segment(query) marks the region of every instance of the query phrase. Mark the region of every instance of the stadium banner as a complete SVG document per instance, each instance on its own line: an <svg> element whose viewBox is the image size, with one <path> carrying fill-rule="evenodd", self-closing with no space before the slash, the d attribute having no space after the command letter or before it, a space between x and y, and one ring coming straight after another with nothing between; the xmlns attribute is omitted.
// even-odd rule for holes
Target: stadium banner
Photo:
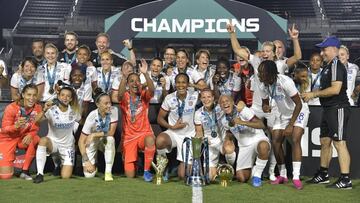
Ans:
<svg viewBox="0 0 360 203"><path fill-rule="evenodd" d="M301 175L306 176L312 176L319 167L320 161L320 127L322 108L319 106L310 106L310 114L307 128L306 128L301 142L303 159L302 164ZM355 107L351 107L351 113L348 126L347 138L347 144L351 157L351 177L356 178L360 178L360 159L356 158L359 153L360 155L360 147L357 146L360 144L360 125L356 125L360 118L360 108ZM155 104L150 104L149 111L151 125L155 134L158 135L162 130L160 126L156 122L157 112L161 105ZM333 158L330 164L329 174L333 176L339 176L339 166L336 151L334 147L333 152ZM122 166L120 152L117 152L115 159L114 171L118 172L123 170L119 168ZM40 130L38 135L42 137L47 135L48 127L46 121L45 121L40 124ZM121 119L119 119L118 128L115 135L116 145L118 145L120 141L121 123ZM18 150L15 164L19 165L22 161L24 152L23 150ZM0 102L0 117L2 118L3 111L9 103L5 102ZM288 167L291 167L291 157L287 156L286 160ZM34 161L31 168L32 172L36 170ZM121 111L119 111L119 117L121 117ZM291 152L287 154L291 154Z"/></svg>
<svg viewBox="0 0 360 203"><path fill-rule="evenodd" d="M287 35L287 20L260 8L245 3L228 0L183 0L179 1L173 0L161 0L147 3L125 10L106 19L105 20L105 32L108 33L111 39L111 49L128 56L128 50L123 46L122 41L127 38L134 39L138 38L149 39L229 39L229 35L226 29L226 25L230 22L234 25L237 34L237 38L241 40L258 40L259 44L265 41L282 40L285 44Z"/></svg>

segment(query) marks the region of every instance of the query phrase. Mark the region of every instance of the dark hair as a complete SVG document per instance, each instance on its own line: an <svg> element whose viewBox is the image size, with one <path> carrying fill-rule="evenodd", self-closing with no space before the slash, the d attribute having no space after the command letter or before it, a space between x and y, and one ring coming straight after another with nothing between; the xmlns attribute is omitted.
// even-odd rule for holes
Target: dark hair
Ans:
<svg viewBox="0 0 360 203"><path fill-rule="evenodd" d="M296 68L294 69L294 73L297 74L304 71L308 71L308 67L303 63L302 62L298 62L297 64L296 62Z"/></svg>
<svg viewBox="0 0 360 203"><path fill-rule="evenodd" d="M33 57L27 56L26 56L21 63L21 67L23 68L26 62L28 62L32 63L35 67L36 69L38 65L38 63Z"/></svg>
<svg viewBox="0 0 360 203"><path fill-rule="evenodd" d="M104 96L109 96L108 94L103 91L100 87L96 87L98 88L95 88L93 98L96 104L97 103L98 103L101 97Z"/></svg>
<svg viewBox="0 0 360 203"><path fill-rule="evenodd" d="M140 77L137 73L133 72L134 73L130 73L127 77L126 80L128 81L131 76L134 75L135 75L140 78Z"/></svg>
<svg viewBox="0 0 360 203"><path fill-rule="evenodd" d="M278 73L277 66L275 62L271 60L264 60L266 61L262 61L259 66L259 71L262 70L267 81L269 81L271 83L275 82L277 78Z"/></svg>
<svg viewBox="0 0 360 203"><path fill-rule="evenodd" d="M200 91L200 95L202 95L203 92L212 92L210 93L214 96L215 95L213 90L212 90L209 88L204 88L204 89Z"/></svg>
<svg viewBox="0 0 360 203"><path fill-rule="evenodd" d="M201 55L202 53L203 55L203 53L207 55L210 60L210 51L207 49L200 49L196 52L195 57L195 59L199 59Z"/></svg>
<svg viewBox="0 0 360 203"><path fill-rule="evenodd" d="M29 89L35 89L38 93L38 89L36 85L34 84L28 84L26 85L25 85L21 92L20 97L20 99L23 99L22 93L23 94Z"/></svg>
<svg viewBox="0 0 360 203"><path fill-rule="evenodd" d="M219 64L221 63L225 64L228 69L230 68L230 64L229 60L225 57L222 57L218 58L218 59L216 63L216 69L217 69Z"/></svg>
<svg viewBox="0 0 360 203"><path fill-rule="evenodd" d="M163 60L159 57L154 57L152 60L152 62L156 60L161 61L159 62L163 63Z"/></svg>
<svg viewBox="0 0 360 203"><path fill-rule="evenodd" d="M75 36L75 39L78 40L78 36L77 33L76 33L73 31L67 31L69 32L65 32L64 37L65 39L67 35L71 35Z"/></svg>
<svg viewBox="0 0 360 203"><path fill-rule="evenodd" d="M32 40L32 44L33 44L37 42L41 42L44 46L45 44L44 40L40 39L34 39Z"/></svg>
<svg viewBox="0 0 360 203"><path fill-rule="evenodd" d="M167 49L171 49L174 50L174 51L176 55L176 49L174 47L170 46L166 46L164 49L164 55Z"/></svg>
<svg viewBox="0 0 360 203"><path fill-rule="evenodd" d="M320 57L320 58L323 62L323 59L321 55L319 54L321 53L315 52L311 54L310 59L310 61L313 57L317 56Z"/></svg>
<svg viewBox="0 0 360 203"><path fill-rule="evenodd" d="M83 68L81 67L76 63L72 64L71 63L72 70L71 68L70 77L70 81L72 84L73 80L72 82L72 77L71 77L75 71L79 70L84 76L83 81L84 83L86 80L86 68Z"/></svg>
<svg viewBox="0 0 360 203"><path fill-rule="evenodd" d="M176 82L178 79L178 78L182 76L186 78L188 84L190 80L188 75L185 73L178 73L175 78L175 84Z"/></svg>
<svg viewBox="0 0 360 203"><path fill-rule="evenodd" d="M89 56L91 55L91 51L89 47L89 46L82 44L84 45L80 45L77 50L76 52L79 53L77 52L81 49L83 49L87 51Z"/></svg>

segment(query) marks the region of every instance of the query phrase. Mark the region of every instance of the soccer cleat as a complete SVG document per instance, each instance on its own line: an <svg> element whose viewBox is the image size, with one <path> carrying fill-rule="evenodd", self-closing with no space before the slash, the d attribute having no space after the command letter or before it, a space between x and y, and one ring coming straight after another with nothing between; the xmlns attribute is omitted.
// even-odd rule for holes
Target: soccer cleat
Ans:
<svg viewBox="0 0 360 203"><path fill-rule="evenodd" d="M145 181L147 182L151 182L153 178L153 174L152 174L148 171L144 171L144 175L143 176Z"/></svg>
<svg viewBox="0 0 360 203"><path fill-rule="evenodd" d="M318 171L314 176L313 178L307 181L306 182L306 183L321 184L325 184L330 182L329 177L330 176L326 173L324 173L320 171Z"/></svg>
<svg viewBox="0 0 360 203"><path fill-rule="evenodd" d="M346 179L340 177L337 181L330 185L326 186L327 188L342 189L352 189L352 183L350 179L346 180Z"/></svg>
<svg viewBox="0 0 360 203"><path fill-rule="evenodd" d="M275 181L271 181L271 184L275 185L278 184L284 184L288 182L288 178L280 176L277 176Z"/></svg>
<svg viewBox="0 0 360 203"><path fill-rule="evenodd" d="M106 182L111 181L113 181L113 178L111 173L105 173L105 175L104 179Z"/></svg>
<svg viewBox="0 0 360 203"><path fill-rule="evenodd" d="M44 180L44 178L42 174L37 174L34 180L33 179L33 183L38 183L36 184L43 182Z"/></svg>
<svg viewBox="0 0 360 203"><path fill-rule="evenodd" d="M254 176L253 175L252 181L252 185L255 187L260 187L262 185L262 181L261 178Z"/></svg>
<svg viewBox="0 0 360 203"><path fill-rule="evenodd" d="M295 188L299 190L303 189L303 187L302 183L300 179L293 179L293 184Z"/></svg>
<svg viewBox="0 0 360 203"><path fill-rule="evenodd" d="M20 178L25 180L29 180L29 181L33 180L31 176L29 176L31 175L23 172L20 174Z"/></svg>

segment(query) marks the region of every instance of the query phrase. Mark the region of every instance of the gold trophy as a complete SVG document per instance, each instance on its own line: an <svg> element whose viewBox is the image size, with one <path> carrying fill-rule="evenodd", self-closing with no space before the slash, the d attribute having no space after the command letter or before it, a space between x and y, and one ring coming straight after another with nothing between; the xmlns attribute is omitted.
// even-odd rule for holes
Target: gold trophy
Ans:
<svg viewBox="0 0 360 203"><path fill-rule="evenodd" d="M157 155L156 158L157 163L156 165L153 161L152 163L152 167L155 169L156 173L154 181L156 185L161 185L163 182L163 174L167 165L168 161L166 155Z"/></svg>
<svg viewBox="0 0 360 203"><path fill-rule="evenodd" d="M218 165L217 170L217 174L219 177L221 186L226 187L227 187L232 180L234 175L234 171L233 167L229 164L220 164L222 165Z"/></svg>

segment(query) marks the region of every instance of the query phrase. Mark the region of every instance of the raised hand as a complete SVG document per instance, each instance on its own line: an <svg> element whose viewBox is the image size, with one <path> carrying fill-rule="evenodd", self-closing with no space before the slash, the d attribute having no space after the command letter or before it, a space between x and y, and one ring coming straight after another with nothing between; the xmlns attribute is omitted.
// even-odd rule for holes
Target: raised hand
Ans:
<svg viewBox="0 0 360 203"><path fill-rule="evenodd" d="M230 33L234 33L235 32L235 28L230 22L229 25L228 23L226 27L228 32Z"/></svg>
<svg viewBox="0 0 360 203"><path fill-rule="evenodd" d="M141 60L141 64L139 64L139 68L140 72L144 74L147 73L148 69L148 65L145 59L141 59L140 62Z"/></svg>
<svg viewBox="0 0 360 203"><path fill-rule="evenodd" d="M128 40L130 39L125 39L125 41L124 39L122 43L124 44L125 48L126 46L128 49L132 49L132 41Z"/></svg>
<svg viewBox="0 0 360 203"><path fill-rule="evenodd" d="M293 24L291 29L288 29L289 35L291 39L298 39L299 35L299 30L295 28L295 24Z"/></svg>

